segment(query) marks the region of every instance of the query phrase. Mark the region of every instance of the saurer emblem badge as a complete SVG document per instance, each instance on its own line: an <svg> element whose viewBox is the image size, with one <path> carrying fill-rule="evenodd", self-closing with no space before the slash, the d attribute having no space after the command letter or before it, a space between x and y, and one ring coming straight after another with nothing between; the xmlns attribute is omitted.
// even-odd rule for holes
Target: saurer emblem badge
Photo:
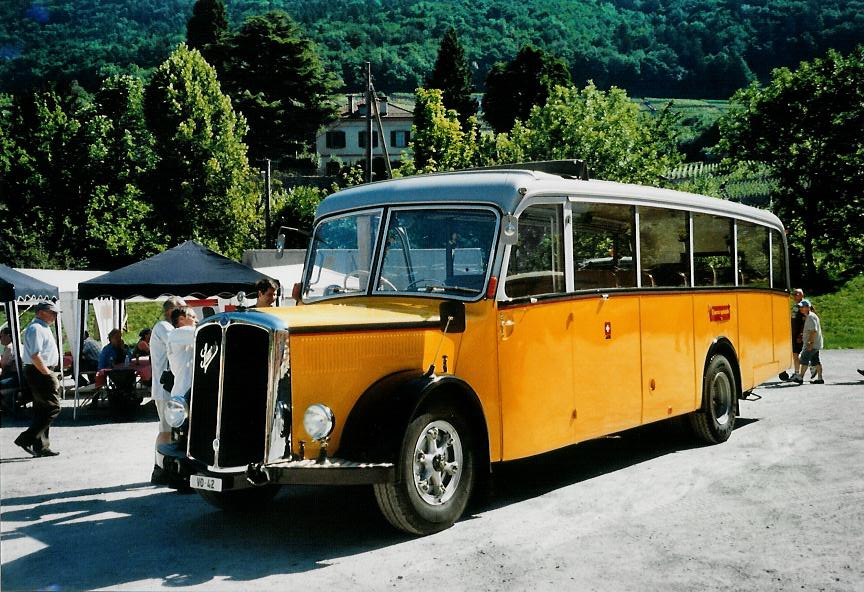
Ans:
<svg viewBox="0 0 864 592"><path fill-rule="evenodd" d="M208 344L200 351L200 357L201 359L200 366L206 374L208 370L209 366L218 354L219 346L215 344Z"/></svg>

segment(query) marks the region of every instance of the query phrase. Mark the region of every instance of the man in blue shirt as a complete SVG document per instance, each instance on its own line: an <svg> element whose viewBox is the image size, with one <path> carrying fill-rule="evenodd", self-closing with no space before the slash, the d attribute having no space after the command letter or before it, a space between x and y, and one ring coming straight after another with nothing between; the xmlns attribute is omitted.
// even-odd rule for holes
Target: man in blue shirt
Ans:
<svg viewBox="0 0 864 592"><path fill-rule="evenodd" d="M32 455L38 457L56 456L60 454L50 448L49 431L51 424L60 412L60 384L56 373L60 359L57 343L50 327L56 320L60 307L51 302L38 304L35 309L36 317L26 328L23 337L22 353L24 377L33 395L33 417L30 427L19 435L14 443Z"/></svg>
<svg viewBox="0 0 864 592"><path fill-rule="evenodd" d="M115 328L110 331L108 336L109 342L102 350L99 356L98 367L99 370L106 369L111 369L117 364L122 364L128 361L129 354L128 349L122 338L122 333L120 329Z"/></svg>

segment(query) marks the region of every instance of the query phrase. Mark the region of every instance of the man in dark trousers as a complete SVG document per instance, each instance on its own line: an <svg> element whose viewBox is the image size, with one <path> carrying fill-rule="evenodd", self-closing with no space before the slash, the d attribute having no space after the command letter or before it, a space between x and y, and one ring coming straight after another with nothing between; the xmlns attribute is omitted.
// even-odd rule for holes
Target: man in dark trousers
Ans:
<svg viewBox="0 0 864 592"><path fill-rule="evenodd" d="M60 360L56 341L50 327L55 322L60 309L53 303L39 303L35 309L36 317L24 331L22 351L24 365L23 374L33 396L33 417L31 426L17 437L14 443L35 457L57 456L59 453L50 449L49 431L51 424L60 412L60 384L56 373Z"/></svg>

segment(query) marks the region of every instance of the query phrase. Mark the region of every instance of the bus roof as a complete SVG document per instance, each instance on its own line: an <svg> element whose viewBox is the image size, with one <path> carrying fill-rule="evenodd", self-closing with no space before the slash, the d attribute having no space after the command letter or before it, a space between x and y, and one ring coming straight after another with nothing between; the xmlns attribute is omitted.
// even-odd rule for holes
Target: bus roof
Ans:
<svg viewBox="0 0 864 592"><path fill-rule="evenodd" d="M668 189L598 180L587 180L523 169L505 169L501 170L473 170L421 175L377 182L354 187L336 193L323 200L317 210L317 218L342 212L379 206L448 203L485 204L497 206L504 214L515 214L523 203L527 205L534 197L565 196L574 200L586 199L687 210L734 217L782 229L781 221L771 212L725 200Z"/></svg>

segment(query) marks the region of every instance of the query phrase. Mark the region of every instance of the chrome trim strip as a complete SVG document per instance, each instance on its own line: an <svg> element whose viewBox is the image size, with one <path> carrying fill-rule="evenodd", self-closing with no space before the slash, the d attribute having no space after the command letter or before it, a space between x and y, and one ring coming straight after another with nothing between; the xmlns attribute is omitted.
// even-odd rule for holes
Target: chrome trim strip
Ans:
<svg viewBox="0 0 864 592"><path fill-rule="evenodd" d="M231 326L231 322L226 325L221 327L221 345L219 385L217 395L217 421L215 433L216 440L219 440L221 435L222 409L223 387L225 378L224 373L227 328ZM220 445L219 449L214 450L213 468L216 469L220 468L219 461Z"/></svg>

